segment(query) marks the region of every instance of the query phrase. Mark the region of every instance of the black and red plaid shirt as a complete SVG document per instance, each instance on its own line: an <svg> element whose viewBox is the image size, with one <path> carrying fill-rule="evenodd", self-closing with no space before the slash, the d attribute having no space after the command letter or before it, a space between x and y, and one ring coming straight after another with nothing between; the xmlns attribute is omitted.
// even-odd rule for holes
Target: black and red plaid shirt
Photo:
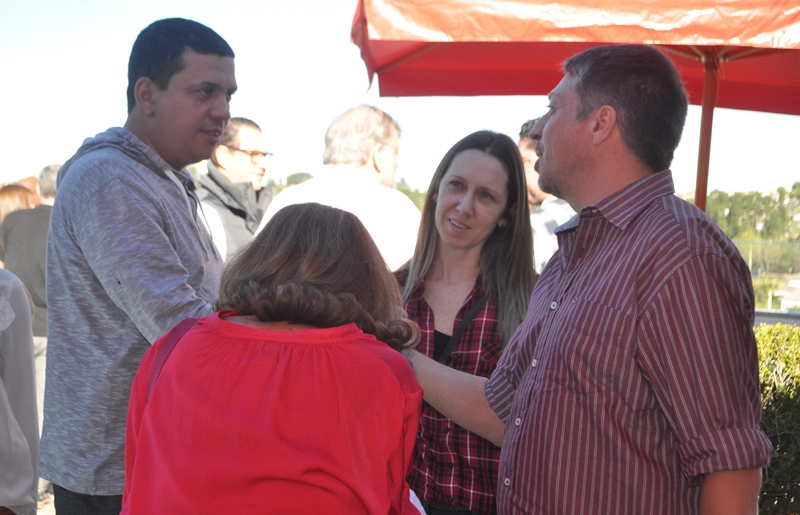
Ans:
<svg viewBox="0 0 800 515"><path fill-rule="evenodd" d="M432 502L462 506L475 513L488 515L496 513L495 497L500 454L500 448L454 423L424 402L412 473L408 479L410 486L422 500ZM447 360L447 366L475 375L489 377L497 364L502 352L502 341L499 334L496 300L491 297L484 305L469 324ZM434 315L424 298L424 280L414 292L404 307L410 319L415 321L421 328L421 339L417 350L431 358L434 353ZM479 276L475 286L456 315L453 331L457 328L462 319L483 294L482 280ZM407 277L407 271L394 273L402 289Z"/></svg>

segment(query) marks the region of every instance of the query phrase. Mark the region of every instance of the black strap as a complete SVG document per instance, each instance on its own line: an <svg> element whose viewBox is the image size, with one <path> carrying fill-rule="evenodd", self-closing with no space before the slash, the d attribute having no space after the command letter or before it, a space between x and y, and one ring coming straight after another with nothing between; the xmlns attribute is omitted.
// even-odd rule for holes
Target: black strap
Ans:
<svg viewBox="0 0 800 515"><path fill-rule="evenodd" d="M150 375L147 398L149 400L155 385L157 379L165 362L178 342L188 330L198 322L198 318L187 318L177 325L167 333L165 340L159 348L153 362Z"/></svg>
<svg viewBox="0 0 800 515"><path fill-rule="evenodd" d="M469 324L475 317L477 313L485 303L488 297L488 293L486 291L476 302L459 324L456 330L452 336L439 359L439 363L446 364L450 354L457 344L462 334L466 329Z"/></svg>

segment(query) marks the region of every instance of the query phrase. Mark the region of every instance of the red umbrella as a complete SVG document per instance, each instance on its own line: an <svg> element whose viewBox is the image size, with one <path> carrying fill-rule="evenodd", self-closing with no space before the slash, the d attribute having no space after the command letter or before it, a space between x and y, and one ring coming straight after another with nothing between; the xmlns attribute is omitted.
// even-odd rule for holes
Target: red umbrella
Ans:
<svg viewBox="0 0 800 515"><path fill-rule="evenodd" d="M669 54L682 76L691 103L702 105L701 134L695 203L705 210L713 107L721 107L800 115L800 6L796 1L734 0L619 0L611 3L600 0L571 0L555 2L544 0L359 0L350 37L360 48L370 76L379 74L381 96L473 95L546 95L561 79L561 63L570 56L590 47L612 43L640 43L657 45Z"/></svg>

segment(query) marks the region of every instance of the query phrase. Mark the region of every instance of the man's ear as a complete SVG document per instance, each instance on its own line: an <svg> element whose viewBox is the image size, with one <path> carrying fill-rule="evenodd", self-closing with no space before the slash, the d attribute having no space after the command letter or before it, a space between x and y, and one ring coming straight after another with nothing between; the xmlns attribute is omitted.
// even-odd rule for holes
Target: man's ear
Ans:
<svg viewBox="0 0 800 515"><path fill-rule="evenodd" d="M596 145L600 144L609 138L617 127L617 113L614 107L607 105L603 105L590 115L593 119L594 125L592 129L592 143Z"/></svg>
<svg viewBox="0 0 800 515"><path fill-rule="evenodd" d="M374 147L371 153L371 157L373 165L375 169L379 174L386 173L385 166L385 153L389 150L386 144L381 143Z"/></svg>
<svg viewBox="0 0 800 515"><path fill-rule="evenodd" d="M226 169L229 167L232 156L233 158L233 153L227 146L223 145L217 145L213 153L216 158L216 162L218 163L218 167L222 169Z"/></svg>
<svg viewBox="0 0 800 515"><path fill-rule="evenodd" d="M136 104L146 116L152 116L154 112L158 87L149 77L140 77L134 85L134 95L136 102Z"/></svg>
<svg viewBox="0 0 800 515"><path fill-rule="evenodd" d="M368 161L377 172L380 173L380 161L379 150L381 146L380 144L374 146L370 152Z"/></svg>

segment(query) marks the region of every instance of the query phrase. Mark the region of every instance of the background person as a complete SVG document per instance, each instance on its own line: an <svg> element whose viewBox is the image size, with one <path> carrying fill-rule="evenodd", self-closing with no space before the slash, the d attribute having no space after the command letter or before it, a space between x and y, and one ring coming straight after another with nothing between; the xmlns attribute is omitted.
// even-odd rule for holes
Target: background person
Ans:
<svg viewBox="0 0 800 515"><path fill-rule="evenodd" d="M60 165L50 165L41 170L37 183L40 187L40 204L31 209L19 210L9 214L0 225L0 264L18 277L26 288L31 298L33 311L32 316L32 325L35 359L37 404L40 435L42 429L47 350L47 323L48 311L46 295L46 251L51 213L56 194L56 180ZM38 484L41 498L50 486L49 481L42 479Z"/></svg>
<svg viewBox="0 0 800 515"><path fill-rule="evenodd" d="M347 111L335 119L328 128L325 138L326 146L323 158L325 168L321 174L299 184L288 187L279 193L270 205L262 221L263 227L277 211L286 206L299 203L314 202L338 208L355 214L368 230L391 270L395 270L410 259L413 252L421 213L407 196L393 188L397 166L398 142L400 131L398 123L386 113L372 106L362 105Z"/></svg>
<svg viewBox="0 0 800 515"><path fill-rule="evenodd" d="M214 243L226 261L240 248L251 240L274 193L272 188L263 188L261 184L270 154L266 148L260 127L254 121L236 116L229 121L215 150L207 164L208 173L199 177L200 186L196 193L201 202Z"/></svg>
<svg viewBox="0 0 800 515"><path fill-rule="evenodd" d="M36 177L30 176L19 180L18 184L28 189L31 193L31 202L34 208L41 202L39 181Z"/></svg>
<svg viewBox="0 0 800 515"><path fill-rule="evenodd" d="M492 373L507 342L525 314L534 282L531 238L523 168L514 142L506 135L480 130L464 138L451 148L438 166L427 191L416 250L410 263L395 274L403 290L404 307L410 318L419 324L422 336L418 351L457 370L487 378ZM420 497L429 515L444 513L473 513L489 515L496 512L495 497L500 450L496 445L454 423L429 405L424 404L413 469L409 479L412 488ZM452 339L456 340L447 356L442 357Z"/></svg>
<svg viewBox="0 0 800 515"><path fill-rule="evenodd" d="M350 514L413 513L406 481L417 431L422 392L405 357L397 351L415 345L420 337L416 325L404 318L399 289L365 228L352 213L316 204L300 204L282 209L247 247L225 267L216 308L221 311L196 323L173 349L150 393L152 370L168 337L156 343L144 358L131 392L126 447L126 485L122 513L346 513Z"/></svg>
<svg viewBox="0 0 800 515"><path fill-rule="evenodd" d="M191 20L172 18L154 22L140 33L132 48L128 69L128 115L124 128L113 128L87 140L59 172L59 191L52 213L47 253L48 357L40 474L53 482L55 509L60 514L119 514L124 484L125 423L131 384L144 352L168 330L186 317L212 314L222 269L222 259L198 217L194 180L184 167L210 157L230 117L229 102L236 89L233 49L212 29Z"/></svg>
<svg viewBox="0 0 800 515"><path fill-rule="evenodd" d="M34 515L37 510L37 464L39 451L33 342L31 332L30 303L23 284L10 272L0 269L0 515Z"/></svg>
<svg viewBox="0 0 800 515"><path fill-rule="evenodd" d="M536 142L530 138L530 131L539 119L533 119L524 123L520 130L518 147L521 155L526 177L528 202L531 213L530 218L533 235L533 253L535 269L539 275L558 248L558 241L555 231L557 227L567 222L574 216L575 212L565 200L556 197L541 190L539 186L539 175L535 168L537 157L535 150Z"/></svg>
<svg viewBox="0 0 800 515"><path fill-rule="evenodd" d="M15 211L25 209L30 209L33 207L31 191L20 185L13 184L0 187L0 225L4 221L7 215Z"/></svg>

